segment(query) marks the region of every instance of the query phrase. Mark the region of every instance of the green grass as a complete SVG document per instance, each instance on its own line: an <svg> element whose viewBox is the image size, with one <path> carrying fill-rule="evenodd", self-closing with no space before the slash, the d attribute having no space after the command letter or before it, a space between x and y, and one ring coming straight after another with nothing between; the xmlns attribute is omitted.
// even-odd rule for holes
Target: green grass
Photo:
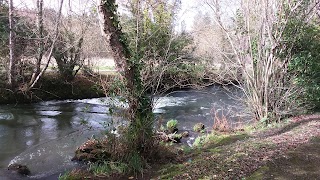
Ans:
<svg viewBox="0 0 320 180"><path fill-rule="evenodd" d="M247 125L243 127L244 131L250 134L251 133L257 132L261 132L272 128L280 128L285 126L291 123L291 120L289 119L285 119L283 120L279 123L280 122L273 122L269 124L267 124L260 122L252 123L254 124Z"/></svg>
<svg viewBox="0 0 320 180"><path fill-rule="evenodd" d="M211 148L225 145L230 144L239 140L246 139L244 138L250 137L246 134L224 134L220 135L211 133L213 134L203 135L205 136L200 136L197 138L196 139L193 145L193 146L198 147L204 147Z"/></svg>
<svg viewBox="0 0 320 180"><path fill-rule="evenodd" d="M66 174L60 175L59 175L58 179L61 180L79 180L83 178L81 174L76 174L69 172L64 173Z"/></svg>
<svg viewBox="0 0 320 180"><path fill-rule="evenodd" d="M265 172L269 171L269 167L265 166L262 167L257 170L250 176L246 178L243 179L245 180L262 180L264 176Z"/></svg>
<svg viewBox="0 0 320 180"><path fill-rule="evenodd" d="M114 162L110 161L110 162L107 161L100 164L95 164L91 165L89 169L93 174L97 176L102 175L109 175L114 173L119 174L123 174L128 172L128 166L126 164L118 162Z"/></svg>
<svg viewBox="0 0 320 180"><path fill-rule="evenodd" d="M181 173L183 168L184 168L184 165L182 164L169 164L165 166L160 170L158 172L160 175L159 179L173 179L171 178Z"/></svg>

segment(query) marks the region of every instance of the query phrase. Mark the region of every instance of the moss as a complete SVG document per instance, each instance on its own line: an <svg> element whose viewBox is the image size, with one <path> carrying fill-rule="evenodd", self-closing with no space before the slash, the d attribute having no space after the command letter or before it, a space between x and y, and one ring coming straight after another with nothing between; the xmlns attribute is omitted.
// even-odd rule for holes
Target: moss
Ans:
<svg viewBox="0 0 320 180"><path fill-rule="evenodd" d="M221 148L217 147L215 148L209 149L210 152L215 153L219 153L223 150Z"/></svg>
<svg viewBox="0 0 320 180"><path fill-rule="evenodd" d="M316 137L312 137L310 140L311 143L320 143L320 136L314 136Z"/></svg>
<svg viewBox="0 0 320 180"><path fill-rule="evenodd" d="M63 173L65 174L60 174L58 178L60 180L77 180L88 179L92 179L90 178L91 174L88 171L79 169L75 169L69 172Z"/></svg>
<svg viewBox="0 0 320 180"><path fill-rule="evenodd" d="M182 138L182 134L174 134L173 137L175 143L180 143Z"/></svg>
<svg viewBox="0 0 320 180"><path fill-rule="evenodd" d="M128 166L128 165L124 163L118 162L106 161L102 163L98 163L90 165L90 169L89 167L90 172L94 172L92 173L96 176L106 175L110 175L114 173L115 174L124 174L129 171Z"/></svg>
<svg viewBox="0 0 320 180"><path fill-rule="evenodd" d="M246 135L248 134L244 134L228 135L224 135L226 134L220 135L214 134L210 134L204 137L206 138L201 140L203 141L201 143L207 148L212 148L216 147L230 144L235 142L239 140L242 140L250 136Z"/></svg>
<svg viewBox="0 0 320 180"><path fill-rule="evenodd" d="M203 146L207 148L211 148L228 144L232 143L238 140L243 139L248 136L244 135L224 135L226 134L220 135L214 134L210 134L208 135L200 136L195 139L194 146L199 147Z"/></svg>
<svg viewBox="0 0 320 180"><path fill-rule="evenodd" d="M262 167L257 170L251 175L248 177L244 179L246 180L262 180L264 176L264 175L268 170L269 172L269 168L268 166L264 166Z"/></svg>
<svg viewBox="0 0 320 180"><path fill-rule="evenodd" d="M242 134L238 135L233 135L225 137L221 139L220 140L220 141L216 143L216 146L220 146L230 144L235 142L239 140L242 140L248 137L248 135L246 134Z"/></svg>
<svg viewBox="0 0 320 180"><path fill-rule="evenodd" d="M170 133L173 133L179 130L177 128L178 124L178 121L173 119L172 119L168 121L166 125L168 130Z"/></svg>
<svg viewBox="0 0 320 180"><path fill-rule="evenodd" d="M196 138L193 144L194 147L199 147L203 146L205 142L206 136L200 136Z"/></svg>
<svg viewBox="0 0 320 180"><path fill-rule="evenodd" d="M196 132L200 132L204 130L205 129L205 125L202 123L198 123L194 125L193 130Z"/></svg>
<svg viewBox="0 0 320 180"><path fill-rule="evenodd" d="M183 152L187 153L191 153L193 149L189 146L182 146L182 148Z"/></svg>
<svg viewBox="0 0 320 180"><path fill-rule="evenodd" d="M160 174L160 179L173 179L171 178L177 175L181 174L182 170L184 166L183 164L179 164L175 165L173 164L171 164L164 166L162 169L157 172Z"/></svg>

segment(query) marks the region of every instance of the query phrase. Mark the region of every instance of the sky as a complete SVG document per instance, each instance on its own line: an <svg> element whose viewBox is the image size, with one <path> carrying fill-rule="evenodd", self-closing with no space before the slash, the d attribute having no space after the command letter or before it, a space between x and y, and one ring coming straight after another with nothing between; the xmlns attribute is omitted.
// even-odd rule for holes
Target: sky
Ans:
<svg viewBox="0 0 320 180"><path fill-rule="evenodd" d="M178 22L177 27L180 31L184 30L183 24L185 24L185 30L189 31L193 28L192 27L195 15L198 13L199 9L198 4L198 0L181 0L181 9L178 14L177 17Z"/></svg>
<svg viewBox="0 0 320 180"><path fill-rule="evenodd" d="M90 9L90 3L88 2L93 2L96 0L64 0L64 5L62 11L62 13L66 13L70 9L75 12L83 12L81 11L86 10ZM13 0L14 6L18 8L35 8L36 6L36 0ZM44 0L44 7L49 7L58 10L59 8L59 6L60 0Z"/></svg>
<svg viewBox="0 0 320 180"><path fill-rule="evenodd" d="M185 27L185 30L191 30L195 14L200 10L197 6L198 2L197 0L181 0L181 8L177 16L176 30L180 31ZM72 4L69 6L68 2L70 1L66 0L64 1L65 7L63 7L63 12L67 12L67 9L71 7L73 11L83 11L83 9L91 9L88 7L87 6L83 7L83 2L95 2L95 0L71 0ZM35 8L36 6L36 0L13 0L14 4L15 7L20 8ZM56 9L58 9L60 0L44 0L44 6L46 7L50 7ZM82 6L78 5L82 3Z"/></svg>
<svg viewBox="0 0 320 180"><path fill-rule="evenodd" d="M204 14L207 12L212 14L212 10L208 6L200 2L210 2L210 0L181 0L181 6L180 10L177 15L175 26L176 31L180 32L184 30L188 31L192 31L193 23L195 19L196 14L200 13ZM62 11L65 15L71 7L72 12L81 12L91 10L90 6L97 0L64 0L64 6ZM232 13L235 13L237 6L236 4L237 0L221 0L221 8L228 17L233 16ZM36 0L13 0L15 7L22 8L36 8ZM44 6L56 9L58 9L60 0L44 0Z"/></svg>

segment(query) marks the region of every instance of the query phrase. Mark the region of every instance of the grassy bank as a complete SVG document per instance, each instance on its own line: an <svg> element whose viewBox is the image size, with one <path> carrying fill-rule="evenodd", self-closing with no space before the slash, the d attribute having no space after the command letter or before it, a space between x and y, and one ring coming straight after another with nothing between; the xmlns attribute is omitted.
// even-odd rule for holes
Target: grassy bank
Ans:
<svg viewBox="0 0 320 180"><path fill-rule="evenodd" d="M244 131L230 134L223 134L219 136L210 134L202 144L185 155L185 162L177 164L172 163L160 168L154 176L154 179L255 179L313 179L320 176L320 169L315 160L319 159L320 133L320 124L319 117L315 116L309 117L301 117L289 120L285 123L275 125L275 127L265 128L248 128Z"/></svg>
<svg viewBox="0 0 320 180"><path fill-rule="evenodd" d="M64 175L59 179L80 179L84 177L94 179L197 179L281 179L317 179L320 174L320 169L317 162L320 160L320 120L320 115L314 115L310 116L302 116L290 119L280 124L275 124L265 127L258 124L241 128L228 133L215 131L199 137L192 148L184 146L169 146L171 149L171 156L167 156L168 152L163 151L163 158L159 161L151 162L143 174L134 175L126 173L119 173L120 166L99 166L83 171L75 170Z"/></svg>

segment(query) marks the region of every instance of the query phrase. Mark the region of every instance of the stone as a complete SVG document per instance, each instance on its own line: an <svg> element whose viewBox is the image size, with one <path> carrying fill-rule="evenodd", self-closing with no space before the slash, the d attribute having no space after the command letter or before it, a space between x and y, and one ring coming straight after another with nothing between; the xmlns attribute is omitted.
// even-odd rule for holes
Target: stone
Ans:
<svg viewBox="0 0 320 180"><path fill-rule="evenodd" d="M10 164L8 167L8 170L15 172L21 175L29 175L30 173L30 171L26 165L23 165L15 163L14 164Z"/></svg>
<svg viewBox="0 0 320 180"><path fill-rule="evenodd" d="M110 158L111 156L111 154L105 150L100 141L98 141L93 139L89 139L83 144L75 151L75 156L70 160L73 161L94 162L95 162L103 158L103 159Z"/></svg>

